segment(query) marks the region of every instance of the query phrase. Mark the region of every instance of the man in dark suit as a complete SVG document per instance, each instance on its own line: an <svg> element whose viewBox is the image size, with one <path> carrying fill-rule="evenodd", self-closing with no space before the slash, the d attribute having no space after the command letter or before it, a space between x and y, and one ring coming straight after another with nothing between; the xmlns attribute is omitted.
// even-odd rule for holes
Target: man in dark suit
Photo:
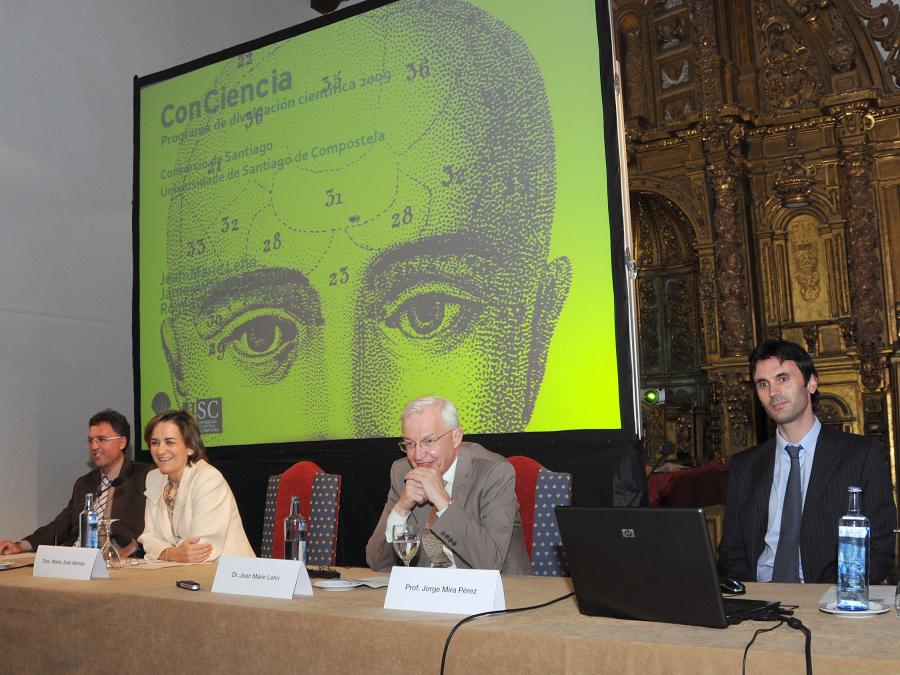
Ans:
<svg viewBox="0 0 900 675"><path fill-rule="evenodd" d="M72 496L67 506L54 520L18 541L0 540L0 555L34 551L41 544L76 545L79 532L78 515L85 508L85 495L92 492L103 511L99 516L119 519L112 526L113 538L123 557L138 551L137 537L143 532L145 500L144 494L146 474L154 467L149 464L137 464L124 457L130 438L130 425L125 417L116 411L107 408L90 418L87 442L91 460L96 468L78 479L73 488Z"/></svg>
<svg viewBox="0 0 900 675"><path fill-rule="evenodd" d="M403 439L399 444L407 456L394 462L391 471L391 486L383 513L365 549L368 566L377 570L389 568L397 562L392 547L392 527L397 524L417 524L422 541L416 562L418 566L496 569L509 574L531 574L531 566L526 552L515 489L515 471L506 459L473 443L464 443L456 409L450 401L437 397L425 397L408 403L402 415Z"/></svg>
<svg viewBox="0 0 900 675"><path fill-rule="evenodd" d="M818 398L817 372L809 354L801 346L785 341L768 341L760 345L750 354L750 374L761 404L776 425L776 436L733 457L729 465L729 477L723 537L719 547L719 575L747 581L835 583L837 579L837 529L839 520L848 510L848 486L861 487L861 513L870 519L871 533L869 576L872 582L882 581L893 565L895 510L889 473L876 440L823 427L812 409ZM794 488L797 492L796 519L786 515L793 510L788 495Z"/></svg>

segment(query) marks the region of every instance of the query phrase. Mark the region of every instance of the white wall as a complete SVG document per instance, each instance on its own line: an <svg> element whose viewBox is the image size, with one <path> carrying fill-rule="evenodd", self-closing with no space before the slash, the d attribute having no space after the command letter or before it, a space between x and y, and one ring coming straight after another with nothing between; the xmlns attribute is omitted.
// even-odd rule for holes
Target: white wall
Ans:
<svg viewBox="0 0 900 675"><path fill-rule="evenodd" d="M132 185L132 76L145 75L318 16L303 0L0 0L0 341L0 538L20 538L51 518L66 504L75 478L89 469L85 439L89 415L105 407L116 407L131 420L134 411L131 332L132 266L131 209Z"/></svg>

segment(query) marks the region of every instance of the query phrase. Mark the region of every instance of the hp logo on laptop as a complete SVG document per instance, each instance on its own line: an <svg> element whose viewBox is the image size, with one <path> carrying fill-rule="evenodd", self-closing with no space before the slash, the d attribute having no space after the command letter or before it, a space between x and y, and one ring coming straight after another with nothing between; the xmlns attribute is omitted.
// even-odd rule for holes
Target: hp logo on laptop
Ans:
<svg viewBox="0 0 900 675"><path fill-rule="evenodd" d="M624 528L621 531L623 539L624 538L635 538L636 536L634 529Z"/></svg>

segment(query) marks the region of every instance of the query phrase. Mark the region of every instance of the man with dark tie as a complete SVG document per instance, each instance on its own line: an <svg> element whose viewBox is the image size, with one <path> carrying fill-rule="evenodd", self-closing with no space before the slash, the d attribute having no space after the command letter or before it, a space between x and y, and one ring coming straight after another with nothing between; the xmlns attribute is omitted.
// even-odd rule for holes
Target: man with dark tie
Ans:
<svg viewBox="0 0 900 675"><path fill-rule="evenodd" d="M402 415L403 437L399 444L406 457L393 463L391 470L391 486L383 513L365 549L368 566L377 570L389 568L397 562L392 546L392 529L395 524L415 523L421 535L421 544L415 564L419 566L494 569L511 574L531 574L530 563L526 552L515 490L515 471L506 459L474 443L464 442L456 408L448 399L430 396L407 403Z"/></svg>
<svg viewBox="0 0 900 675"><path fill-rule="evenodd" d="M834 583L837 579L837 530L839 518L848 511L848 486L861 487L861 513L870 519L871 533L869 576L872 582L882 581L893 565L896 512L888 470L878 441L824 427L815 415L814 406L819 398L817 372L810 355L797 344L780 340L761 343L750 355L750 375L761 404L776 425L776 436L731 458L723 537L719 549L719 575L744 581Z"/></svg>
<svg viewBox="0 0 900 675"><path fill-rule="evenodd" d="M101 517L119 519L112 526L113 538L122 556L129 556L138 549L137 538L144 530L145 478L154 465L133 462L125 457L130 438L130 424L122 414L108 408L90 418L87 442L90 458L96 468L76 480L69 504L55 519L19 541L0 540L0 555L34 551L41 544L76 545L79 533L78 516L84 508L86 494L91 493L95 496L95 509Z"/></svg>

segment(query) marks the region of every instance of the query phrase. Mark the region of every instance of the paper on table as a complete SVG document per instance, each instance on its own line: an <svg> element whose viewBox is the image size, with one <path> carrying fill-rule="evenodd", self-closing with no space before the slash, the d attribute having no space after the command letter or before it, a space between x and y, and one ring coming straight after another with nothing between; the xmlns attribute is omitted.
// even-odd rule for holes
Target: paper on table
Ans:
<svg viewBox="0 0 900 675"><path fill-rule="evenodd" d="M206 563L183 563L175 561L158 561L148 560L144 558L132 558L127 565L123 565L121 569L137 568L142 569L159 569L194 564L208 564Z"/></svg>
<svg viewBox="0 0 900 675"><path fill-rule="evenodd" d="M33 565L35 556L35 552L29 552L27 553L11 554L3 556L0 560L0 571L15 569Z"/></svg>

